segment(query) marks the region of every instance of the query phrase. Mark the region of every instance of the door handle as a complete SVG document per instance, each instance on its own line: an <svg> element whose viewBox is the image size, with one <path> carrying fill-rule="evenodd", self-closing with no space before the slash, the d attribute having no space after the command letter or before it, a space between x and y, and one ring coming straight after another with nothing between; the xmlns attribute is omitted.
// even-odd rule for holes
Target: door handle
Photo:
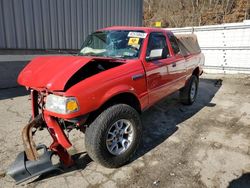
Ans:
<svg viewBox="0 0 250 188"><path fill-rule="evenodd" d="M144 77L144 74L136 74L138 75L133 75L132 78L132 80L136 80Z"/></svg>
<svg viewBox="0 0 250 188"><path fill-rule="evenodd" d="M174 63L173 62L172 67L176 67L176 63Z"/></svg>

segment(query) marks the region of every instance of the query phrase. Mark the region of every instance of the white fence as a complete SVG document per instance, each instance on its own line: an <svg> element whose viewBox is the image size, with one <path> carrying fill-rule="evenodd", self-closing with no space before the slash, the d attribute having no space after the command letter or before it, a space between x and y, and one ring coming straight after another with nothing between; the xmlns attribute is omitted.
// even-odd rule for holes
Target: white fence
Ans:
<svg viewBox="0 0 250 188"><path fill-rule="evenodd" d="M246 20L241 23L234 23L218 25L206 26L197 27L175 28L169 29L175 33L194 33L197 35L198 39L201 49L205 56L205 64L204 71L208 73L250 73L250 20Z"/></svg>

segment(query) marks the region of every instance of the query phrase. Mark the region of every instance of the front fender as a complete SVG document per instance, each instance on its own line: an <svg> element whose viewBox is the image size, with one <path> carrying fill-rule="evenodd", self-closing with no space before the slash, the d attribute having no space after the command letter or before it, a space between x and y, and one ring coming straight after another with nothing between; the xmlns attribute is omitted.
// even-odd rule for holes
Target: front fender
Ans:
<svg viewBox="0 0 250 188"><path fill-rule="evenodd" d="M134 61L102 72L91 77L83 80L73 86L67 90L64 94L64 96L73 96L77 98L80 107L79 111L72 113L73 114L61 115L57 114L56 117L70 119L87 114L100 108L103 104L114 96L123 93L130 93L134 95L140 102L142 108L148 105L148 98L147 91L146 80L145 76L141 77L137 79L133 79L133 75L144 75L145 73L143 68L140 62Z"/></svg>

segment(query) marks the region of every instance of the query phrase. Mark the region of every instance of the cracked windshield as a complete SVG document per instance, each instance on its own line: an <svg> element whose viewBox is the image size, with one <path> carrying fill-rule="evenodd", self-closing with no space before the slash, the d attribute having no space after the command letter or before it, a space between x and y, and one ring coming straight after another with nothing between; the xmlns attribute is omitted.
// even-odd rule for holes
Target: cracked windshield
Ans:
<svg viewBox="0 0 250 188"><path fill-rule="evenodd" d="M126 31L122 30L124 31L105 31L95 32L88 36L81 49L79 55L88 56L113 57L111 58L122 58L129 59L138 58L142 44L143 40L146 36L146 33L142 32L132 31Z"/></svg>

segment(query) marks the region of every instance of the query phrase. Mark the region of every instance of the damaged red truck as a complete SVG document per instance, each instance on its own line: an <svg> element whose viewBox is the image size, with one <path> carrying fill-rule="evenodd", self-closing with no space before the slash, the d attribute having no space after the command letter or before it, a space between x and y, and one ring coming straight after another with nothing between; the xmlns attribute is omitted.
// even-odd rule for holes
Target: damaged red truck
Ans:
<svg viewBox="0 0 250 188"><path fill-rule="evenodd" d="M139 114L157 102L170 94L179 90L181 103L192 104L196 98L199 80L204 62L204 56L201 52L195 35L175 35L170 31L158 28L130 27L109 27L95 32L88 36L77 56L61 56L39 57L35 58L23 69L18 78L18 83L30 89L33 114L32 120L23 130L22 136L25 148L25 152L20 153L15 161L10 167L8 172L18 183L51 170L56 170L60 166L53 164L52 156L59 156L60 160L64 166L70 166L75 163L67 151L72 145L65 133L75 128L85 133L85 145L87 152L92 159L104 166L113 168L122 166L130 160L138 147L142 136L142 125ZM36 146L32 138L36 130L47 129L52 137L54 142L48 148L43 145ZM42 154L38 154L40 150L44 150Z"/></svg>

